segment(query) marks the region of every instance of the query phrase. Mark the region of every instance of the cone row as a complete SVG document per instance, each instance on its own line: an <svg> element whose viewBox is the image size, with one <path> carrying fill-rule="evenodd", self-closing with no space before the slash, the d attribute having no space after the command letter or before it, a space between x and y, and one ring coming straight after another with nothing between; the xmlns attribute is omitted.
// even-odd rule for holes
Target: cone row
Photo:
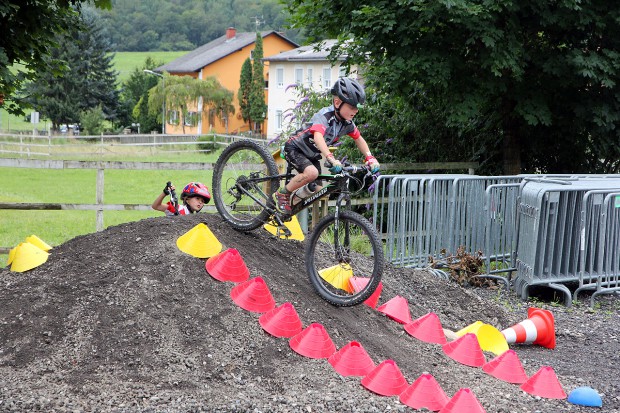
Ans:
<svg viewBox="0 0 620 413"><path fill-rule="evenodd" d="M209 258L205 264L206 271L215 279L221 281L229 281L238 283L245 281L249 278L249 270L238 251L232 248L229 248L224 251Z"/></svg>

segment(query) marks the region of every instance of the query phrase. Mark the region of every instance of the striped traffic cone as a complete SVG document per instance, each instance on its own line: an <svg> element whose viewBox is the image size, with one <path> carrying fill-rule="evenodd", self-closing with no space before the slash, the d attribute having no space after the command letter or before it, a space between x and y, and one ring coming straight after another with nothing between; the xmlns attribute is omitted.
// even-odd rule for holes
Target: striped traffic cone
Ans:
<svg viewBox="0 0 620 413"><path fill-rule="evenodd" d="M513 326L502 331L502 333L506 339L507 343L537 344L553 350L556 344L555 339L554 317L550 311L533 307L528 309L528 318Z"/></svg>

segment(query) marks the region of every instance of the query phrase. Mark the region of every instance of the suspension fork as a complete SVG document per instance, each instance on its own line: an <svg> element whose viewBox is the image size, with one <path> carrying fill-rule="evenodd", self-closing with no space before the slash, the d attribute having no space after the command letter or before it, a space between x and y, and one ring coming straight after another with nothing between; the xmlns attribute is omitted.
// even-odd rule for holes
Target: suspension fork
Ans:
<svg viewBox="0 0 620 413"><path fill-rule="evenodd" d="M346 208L350 210L351 204L351 200L348 193L340 193L337 199L335 207L334 232L334 244L336 255L336 259L341 263L348 263L350 252L350 228L347 222L344 228L344 237L342 246L340 243L339 232L339 214L342 202L345 201Z"/></svg>

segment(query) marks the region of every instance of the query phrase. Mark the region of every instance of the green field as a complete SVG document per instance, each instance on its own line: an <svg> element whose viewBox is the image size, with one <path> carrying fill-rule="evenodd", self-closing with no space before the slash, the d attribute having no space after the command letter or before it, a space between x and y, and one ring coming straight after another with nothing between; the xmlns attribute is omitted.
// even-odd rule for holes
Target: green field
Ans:
<svg viewBox="0 0 620 413"><path fill-rule="evenodd" d="M186 51L177 51L171 52L154 51L150 52L116 52L113 61L114 67L118 74L118 81L119 85L128 78L134 69L142 67L147 57L151 57L156 63L167 63L187 53ZM33 131L33 125L25 120L24 117L20 117L8 114L5 110L0 108L0 132L7 131ZM38 125L38 130L47 130L45 119L41 119ZM29 114L32 110L26 110Z"/></svg>
<svg viewBox="0 0 620 413"><path fill-rule="evenodd" d="M55 170L0 167L3 183L0 187L0 203L43 203L92 204L96 203L96 171L73 169ZM51 246L56 246L80 235L96 232L96 211L62 210L3 210L0 216L0 247L12 248L25 241L27 236L36 235ZM112 169L104 171L104 204L141 204L150 205L161 192L167 181L171 181L177 188L178 195L186 183L192 181L199 181L211 187L212 171L174 170L119 170ZM152 217L163 216L162 212L149 211L105 211L103 215L105 227ZM214 162L218 156L216 152L205 155L189 154L172 156L160 155L153 155L143 159L135 159L142 161L189 162ZM8 255L0 253L0 266L6 266ZM213 207L211 202L206 209Z"/></svg>
<svg viewBox="0 0 620 413"><path fill-rule="evenodd" d="M134 69L142 67L148 56L156 62L164 64L188 53L187 51L175 51L171 52L153 51L151 52L115 52L114 63L114 68L119 72L118 77L119 83L122 82L128 78Z"/></svg>

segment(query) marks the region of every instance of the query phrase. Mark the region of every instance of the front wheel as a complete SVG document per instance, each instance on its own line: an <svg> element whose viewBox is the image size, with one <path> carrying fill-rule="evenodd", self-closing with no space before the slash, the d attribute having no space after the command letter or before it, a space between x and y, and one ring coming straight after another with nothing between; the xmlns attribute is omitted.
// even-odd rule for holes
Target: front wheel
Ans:
<svg viewBox="0 0 620 413"><path fill-rule="evenodd" d="M361 303L370 297L378 286L383 273L384 261L382 244L374 227L368 220L353 211L344 210L339 213L338 219L334 214L326 216L318 222L305 246L305 258L306 268L311 282L314 288L320 296L333 305L338 306L352 306Z"/></svg>
<svg viewBox="0 0 620 413"><path fill-rule="evenodd" d="M278 170L272 155L268 152L266 148L252 141L242 140L233 143L223 150L214 166L212 186L214 200L216 208L220 214L233 228L243 231L250 231L259 227L268 220L270 215L266 208L271 201L271 195L279 186Z"/></svg>

